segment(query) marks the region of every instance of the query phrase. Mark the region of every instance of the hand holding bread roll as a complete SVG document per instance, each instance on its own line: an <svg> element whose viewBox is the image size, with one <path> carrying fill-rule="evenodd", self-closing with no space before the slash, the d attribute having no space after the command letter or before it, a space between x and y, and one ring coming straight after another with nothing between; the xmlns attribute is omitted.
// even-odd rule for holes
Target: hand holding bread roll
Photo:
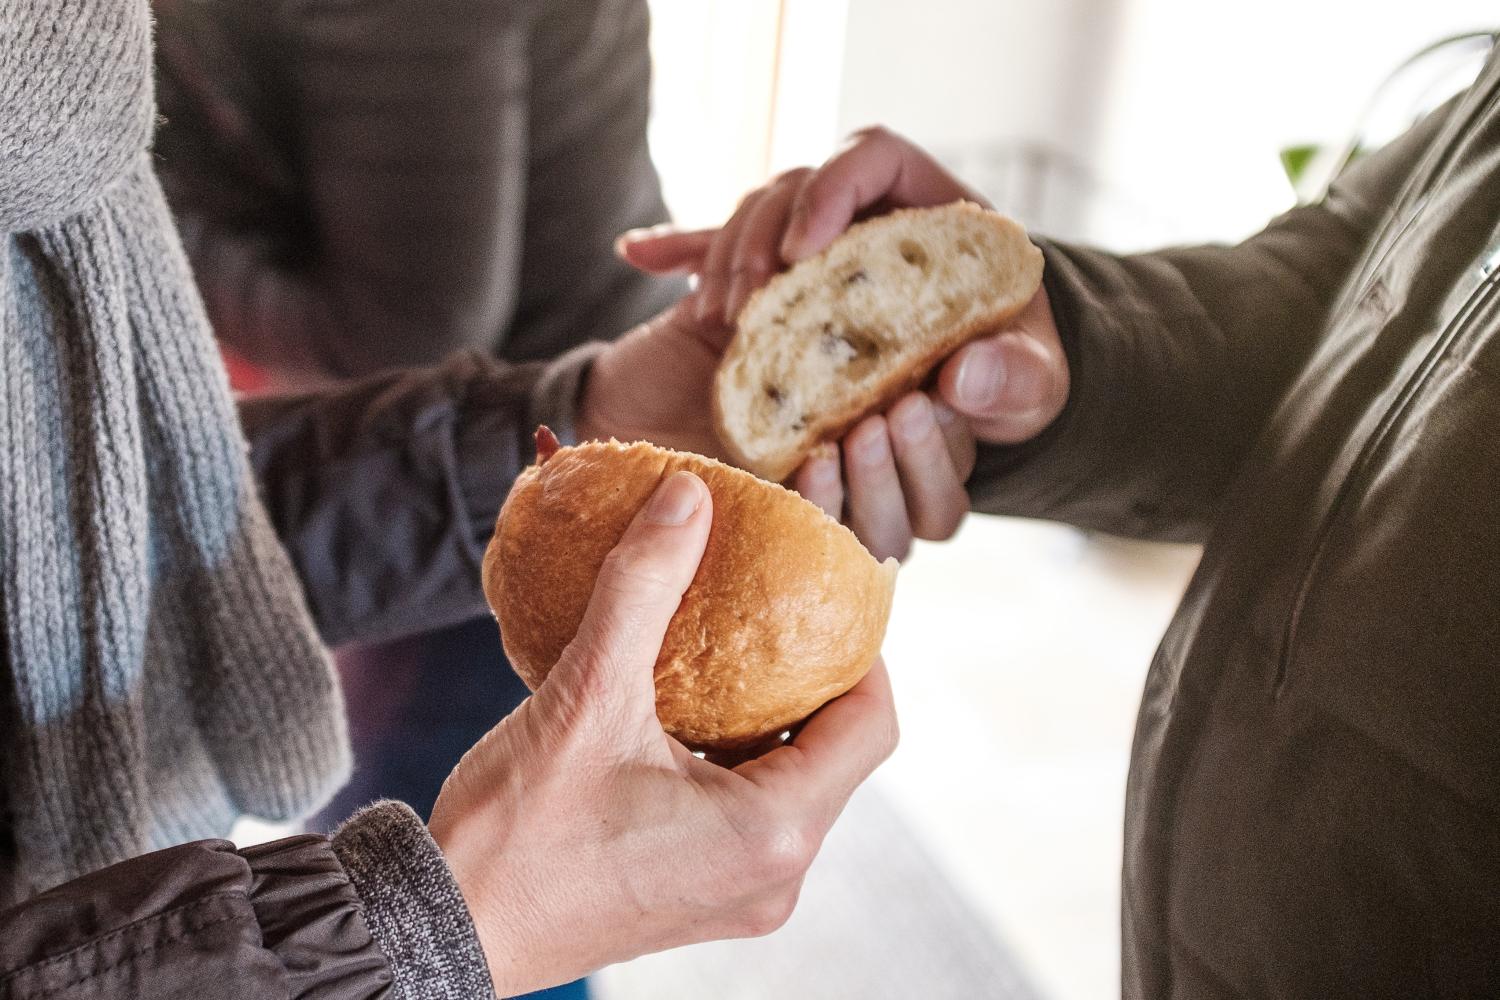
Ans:
<svg viewBox="0 0 1500 1000"><path fill-rule="evenodd" d="M704 557L717 516L715 496L689 471L663 477L599 565L581 622L537 690L468 752L444 785L428 824L472 916L499 996L518 996L639 955L695 942L768 933L786 922L810 863L849 795L893 749L899 734L887 674L878 658L852 690L825 706L799 728L793 744L776 747L730 768L698 758L665 733L657 717L653 667ZM552 556L569 556L565 540Z"/></svg>
<svg viewBox="0 0 1500 1000"><path fill-rule="evenodd" d="M604 560L657 484L676 470L690 470L706 483L714 503L714 520L702 561L669 627L655 669L657 712L663 729L692 748L721 750L748 747L781 733L856 684L876 658L890 611L896 563L876 563L853 534L794 493L712 460L643 443L593 442L563 449L544 431L538 433L538 464L522 472L503 507L484 562L484 589L498 619L506 651L519 675L536 690L574 636Z"/></svg>

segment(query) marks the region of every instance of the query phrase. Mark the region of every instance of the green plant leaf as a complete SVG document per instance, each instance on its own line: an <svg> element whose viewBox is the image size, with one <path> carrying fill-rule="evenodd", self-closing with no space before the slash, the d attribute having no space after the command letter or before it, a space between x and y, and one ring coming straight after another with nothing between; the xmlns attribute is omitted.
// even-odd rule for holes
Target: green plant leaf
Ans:
<svg viewBox="0 0 1500 1000"><path fill-rule="evenodd" d="M1280 152L1280 162L1289 181L1295 189L1310 163L1322 150L1322 146L1315 144L1303 144L1284 148Z"/></svg>

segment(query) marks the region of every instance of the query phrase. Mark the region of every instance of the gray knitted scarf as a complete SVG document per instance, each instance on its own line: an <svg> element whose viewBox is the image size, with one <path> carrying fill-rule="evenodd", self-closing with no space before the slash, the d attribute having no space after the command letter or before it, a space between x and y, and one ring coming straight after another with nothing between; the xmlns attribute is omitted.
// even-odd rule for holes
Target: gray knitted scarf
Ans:
<svg viewBox="0 0 1500 1000"><path fill-rule="evenodd" d="M148 156L153 118L148 0L4 0L0 7L0 638L6 671L0 674L0 763L13 857L0 865L0 904L148 849L224 832L239 813L286 820L318 806L347 774L348 753L334 677L289 564L257 498L226 380Z"/></svg>

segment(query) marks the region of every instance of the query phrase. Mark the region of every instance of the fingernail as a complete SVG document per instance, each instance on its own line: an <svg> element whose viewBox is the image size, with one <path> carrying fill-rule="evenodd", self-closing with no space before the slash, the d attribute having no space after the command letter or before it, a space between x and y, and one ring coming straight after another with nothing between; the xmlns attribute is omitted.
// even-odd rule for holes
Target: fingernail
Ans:
<svg viewBox="0 0 1500 1000"><path fill-rule="evenodd" d="M659 485L648 505L646 512L646 521L661 525L679 525L685 523L696 511L703 500L698 478L684 470L675 473Z"/></svg>
<svg viewBox="0 0 1500 1000"><path fill-rule="evenodd" d="M1000 350L995 344L982 342L971 347L964 358L956 378L955 390L958 402L965 410L982 412L996 405L1001 397L1006 376Z"/></svg>
<svg viewBox="0 0 1500 1000"><path fill-rule="evenodd" d="M657 237L671 231L671 227L664 225L634 228L621 233L616 240L616 245L618 246L644 239Z"/></svg>
<svg viewBox="0 0 1500 1000"><path fill-rule="evenodd" d="M1021 413L1040 407L1046 402L1051 380L1050 373L1044 357L1040 355L1036 342L1019 334L1011 333L1000 338L999 344L1011 349L1012 363L1005 367L1006 376L1003 382L1006 398L1006 408Z"/></svg>
<svg viewBox="0 0 1500 1000"><path fill-rule="evenodd" d="M918 394L912 400L904 402L893 410L888 418L893 433L908 442L916 442L924 435L929 426L931 407L924 396Z"/></svg>
<svg viewBox="0 0 1500 1000"><path fill-rule="evenodd" d="M855 442L853 450L855 456L862 464L871 465L879 464L890 456L889 444L885 432L868 432Z"/></svg>

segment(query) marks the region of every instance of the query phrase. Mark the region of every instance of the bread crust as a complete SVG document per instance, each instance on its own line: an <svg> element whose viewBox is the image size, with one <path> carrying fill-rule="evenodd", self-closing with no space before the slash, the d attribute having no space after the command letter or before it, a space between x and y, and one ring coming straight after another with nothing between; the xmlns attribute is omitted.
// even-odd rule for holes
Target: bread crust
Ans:
<svg viewBox="0 0 1500 1000"><path fill-rule="evenodd" d="M970 341L1001 328L1023 312L1041 284L1041 252L1029 243L1036 256L1035 282L1030 294L1007 306L994 308L968 321L953 325L927 348L863 394L853 398L847 406L816 415L793 447L758 459L746 454L730 427L723 403L725 393L719 384L729 358L737 345L732 341L719 367L712 396L712 415L716 435L731 461L773 482L785 481L820 442L839 439L866 416L888 408L909 392L921 386L940 363ZM818 267L828 258L841 240L859 236L862 230L904 216L924 212L928 209L904 209L855 224L826 249L795 266ZM780 275L751 295L739 313L741 325L761 297L777 294L775 286ZM1002 220L1007 225L1018 225L1012 221L971 203L961 203L963 209Z"/></svg>
<svg viewBox="0 0 1500 1000"><path fill-rule="evenodd" d="M658 717L666 731L694 749L745 749L785 730L859 682L879 652L894 593L895 562L877 563L851 533L797 494L710 459L639 443L627 445L612 441L562 448L545 463L524 470L503 506L483 564L483 588L499 622L505 650L518 674L535 691L576 633L603 561L662 478L684 468L702 478L713 497L714 519L701 565L671 622L654 670Z"/></svg>

